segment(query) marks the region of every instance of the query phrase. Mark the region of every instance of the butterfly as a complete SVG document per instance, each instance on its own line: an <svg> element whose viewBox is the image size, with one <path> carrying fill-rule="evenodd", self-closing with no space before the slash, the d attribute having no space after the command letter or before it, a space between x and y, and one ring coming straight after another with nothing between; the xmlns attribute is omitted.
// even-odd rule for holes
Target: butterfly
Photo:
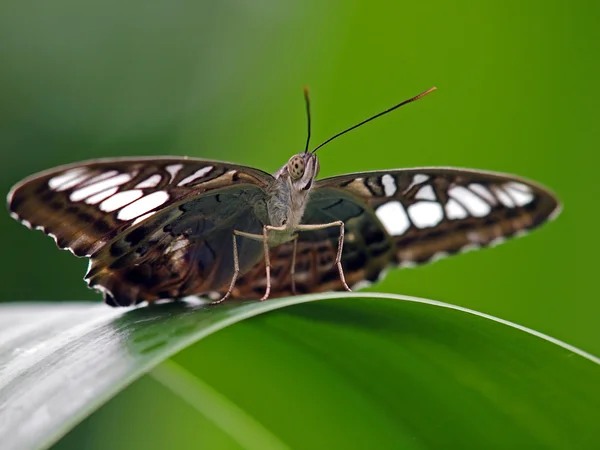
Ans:
<svg viewBox="0 0 600 450"><path fill-rule="evenodd" d="M456 168L428 167L355 173L316 180L320 168L316 151L332 140L353 129L433 92L435 87L346 129L310 151L310 107L308 91L304 90L309 132L304 152L295 155L273 175L255 168L224 162L183 157L158 157L101 159L63 166L33 175L14 186L7 197L11 216L30 228L39 229L54 238L58 247L90 260L85 279L89 287L101 292L109 306L125 306L202 294L218 303L228 298L261 299L307 293L358 288L381 279L390 267L410 267L476 248L495 245L512 236L518 236L557 216L562 206L549 189L513 175Z"/></svg>

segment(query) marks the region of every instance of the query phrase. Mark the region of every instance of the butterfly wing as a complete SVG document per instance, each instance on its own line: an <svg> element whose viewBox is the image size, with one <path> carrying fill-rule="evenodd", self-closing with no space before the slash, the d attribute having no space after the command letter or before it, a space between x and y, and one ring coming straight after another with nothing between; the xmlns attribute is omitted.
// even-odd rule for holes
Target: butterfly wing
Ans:
<svg viewBox="0 0 600 450"><path fill-rule="evenodd" d="M421 168L359 173L317 180L302 222L316 224L342 220L346 226L342 264L348 284L356 288L377 280L391 267L409 267L437 260L445 256L500 243L507 238L520 235L557 216L561 205L551 192L538 184L512 175L455 168ZM295 271L296 287L297 292L344 290L334 263L337 249L338 227L299 233ZM287 243L270 251L273 278L271 296L288 295L291 291L291 275L292 243ZM264 291L264 264L259 264L237 283L239 295L246 296Z"/></svg>
<svg viewBox="0 0 600 450"><path fill-rule="evenodd" d="M214 161L167 157L99 160L60 167L27 178L12 189L8 197L8 206L12 216L29 227L40 229L54 238L59 248L68 249L77 256L91 258L90 267L86 276L89 285L103 292L109 304L125 305L167 297L172 298L209 291L226 283L233 270L232 251L233 228L260 234L266 213L265 191L273 180L272 176L257 169ZM262 257L262 245L246 239L240 239L240 264L245 271Z"/></svg>

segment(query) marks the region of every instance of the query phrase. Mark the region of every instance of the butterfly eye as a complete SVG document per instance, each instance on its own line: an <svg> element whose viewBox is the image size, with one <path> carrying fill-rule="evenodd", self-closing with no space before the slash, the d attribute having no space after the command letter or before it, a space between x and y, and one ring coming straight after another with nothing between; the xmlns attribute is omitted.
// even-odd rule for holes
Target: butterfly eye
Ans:
<svg viewBox="0 0 600 450"><path fill-rule="evenodd" d="M292 179L295 180L301 179L304 174L305 170L305 163L302 157L298 155L295 155L289 160L288 165L288 171Z"/></svg>

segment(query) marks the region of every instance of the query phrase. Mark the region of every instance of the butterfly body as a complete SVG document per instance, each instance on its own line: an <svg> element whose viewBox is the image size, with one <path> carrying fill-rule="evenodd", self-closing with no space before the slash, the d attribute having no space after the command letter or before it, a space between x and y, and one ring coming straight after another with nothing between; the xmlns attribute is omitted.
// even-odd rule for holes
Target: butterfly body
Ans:
<svg viewBox="0 0 600 450"><path fill-rule="evenodd" d="M181 157L121 158L87 161L59 167L32 176L15 185L7 197L10 214L28 227L40 229L54 238L58 246L91 261L85 278L89 286L101 292L109 305L124 306L194 295L207 295L214 299L234 298L253 299L360 287L381 279L389 268L414 266L472 249L495 245L507 238L520 235L559 215L560 203L549 190L533 182L511 175L467 169L430 167L355 173L317 180L320 164L314 151L295 154L274 176L258 169L225 162Z"/></svg>

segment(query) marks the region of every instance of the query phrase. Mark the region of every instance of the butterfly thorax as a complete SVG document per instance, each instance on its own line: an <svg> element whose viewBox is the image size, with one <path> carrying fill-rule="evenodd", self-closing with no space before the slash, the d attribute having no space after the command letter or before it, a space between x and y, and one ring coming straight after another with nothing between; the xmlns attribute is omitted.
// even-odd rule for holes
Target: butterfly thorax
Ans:
<svg viewBox="0 0 600 450"><path fill-rule="evenodd" d="M294 156L274 175L275 179L268 192L267 206L270 225L279 227L285 225L285 231L274 231L269 242L271 246L279 245L292 239L295 230L301 222L310 194L314 180L319 170L317 156L310 153L301 153Z"/></svg>

